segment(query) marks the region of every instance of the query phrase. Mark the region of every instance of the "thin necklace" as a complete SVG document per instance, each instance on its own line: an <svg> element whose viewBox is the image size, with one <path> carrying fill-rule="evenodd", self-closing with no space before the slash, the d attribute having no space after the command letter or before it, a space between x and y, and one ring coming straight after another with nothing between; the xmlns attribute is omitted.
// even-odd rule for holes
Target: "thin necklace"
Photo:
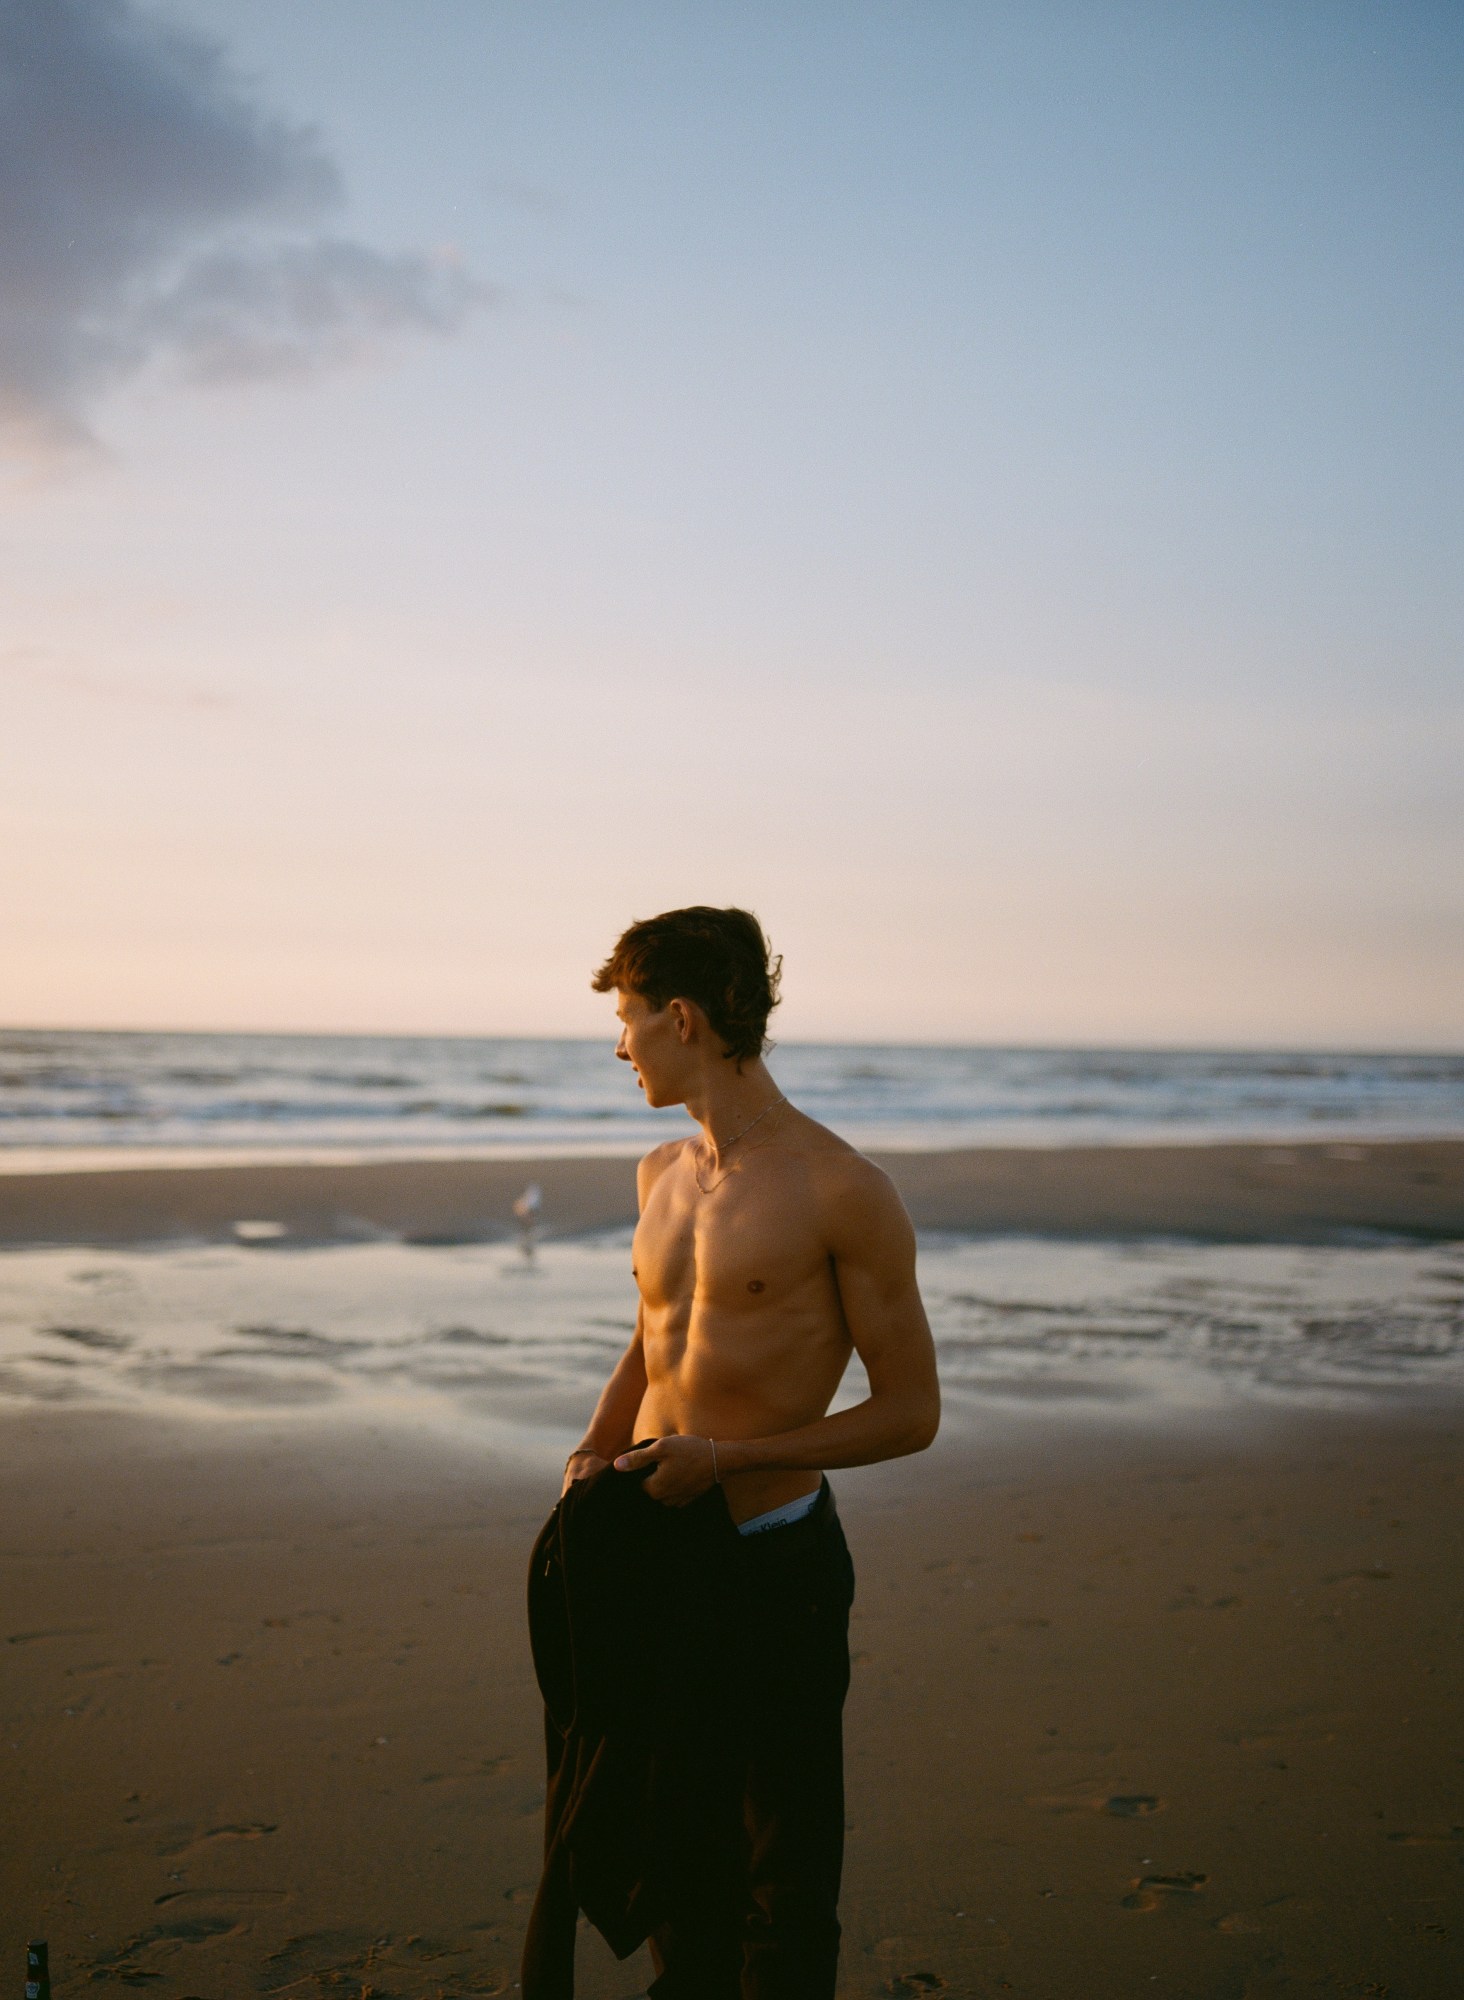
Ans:
<svg viewBox="0 0 1464 2000"><path fill-rule="evenodd" d="M786 1096L779 1094L745 1126L720 1146L719 1152L722 1157L778 1106L787 1103ZM693 1154L693 1173L699 1192L705 1195L713 1191L725 1181L734 1169L729 1168L708 1185L703 1182Z"/></svg>

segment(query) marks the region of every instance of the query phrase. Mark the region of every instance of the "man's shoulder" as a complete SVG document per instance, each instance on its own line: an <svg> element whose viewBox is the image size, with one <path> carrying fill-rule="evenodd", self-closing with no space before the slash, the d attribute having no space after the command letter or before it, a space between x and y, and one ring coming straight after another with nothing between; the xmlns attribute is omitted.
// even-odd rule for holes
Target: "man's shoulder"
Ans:
<svg viewBox="0 0 1464 2000"><path fill-rule="evenodd" d="M811 1119L804 1118L805 1144L803 1149L811 1178L822 1198L873 1206L902 1205L893 1182L885 1170L841 1137Z"/></svg>
<svg viewBox="0 0 1464 2000"><path fill-rule="evenodd" d="M643 1195L682 1154L689 1141L685 1136L661 1143L643 1156L638 1164L637 1173L638 1186Z"/></svg>
<svg viewBox="0 0 1464 2000"><path fill-rule="evenodd" d="M882 1167L849 1144L828 1133L830 1145L810 1145L807 1154L809 1191L819 1234L833 1256L841 1262L882 1264L890 1261L902 1268L913 1247L913 1225L894 1181Z"/></svg>

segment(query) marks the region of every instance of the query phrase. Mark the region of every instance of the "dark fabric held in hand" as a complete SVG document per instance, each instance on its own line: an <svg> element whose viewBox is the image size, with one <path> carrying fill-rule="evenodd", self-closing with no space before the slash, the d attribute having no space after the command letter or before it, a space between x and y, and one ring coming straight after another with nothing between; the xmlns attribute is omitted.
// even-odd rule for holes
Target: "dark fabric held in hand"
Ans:
<svg viewBox="0 0 1464 2000"><path fill-rule="evenodd" d="M636 1949L712 1858L712 1844L735 1802L739 1771L735 1631L739 1539L719 1486L680 1509L647 1498L641 1474L606 1470L569 1488L540 1532L531 1557L528 1604L532 1656L544 1701L547 1773L544 1871L529 1922L522 1972L523 2000L571 2000L576 1916L582 1909L619 1958Z"/></svg>

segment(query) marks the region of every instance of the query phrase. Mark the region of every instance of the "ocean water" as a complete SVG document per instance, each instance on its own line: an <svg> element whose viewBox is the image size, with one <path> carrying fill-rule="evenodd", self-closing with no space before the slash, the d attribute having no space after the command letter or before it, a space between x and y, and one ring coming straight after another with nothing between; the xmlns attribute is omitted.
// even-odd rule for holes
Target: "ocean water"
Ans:
<svg viewBox="0 0 1464 2000"><path fill-rule="evenodd" d="M649 1112L609 1040L104 1033L0 1030L0 1168L59 1163L64 1157L410 1156L437 1153L528 1157L577 1152L634 1152L687 1128L682 1111ZM908 1149L1007 1144L1464 1135L1464 1055L987 1048L789 1044L774 1051L773 1073L798 1105L862 1147Z"/></svg>
<svg viewBox="0 0 1464 2000"><path fill-rule="evenodd" d="M0 1255L0 1416L46 1407L132 1409L205 1425L225 1421L388 1423L437 1431L492 1452L552 1467L575 1441L636 1321L628 1230L543 1245L531 1259L505 1246L416 1247L390 1242L324 1249L217 1247L151 1251L23 1250ZM1221 1418L1253 1410L1457 1402L1464 1397L1464 1245L1328 1247L1073 1243L931 1236L921 1242L919 1275L936 1340L950 1428L1008 1425L1029 1416L1072 1424ZM858 1360L850 1364L836 1409L868 1393Z"/></svg>

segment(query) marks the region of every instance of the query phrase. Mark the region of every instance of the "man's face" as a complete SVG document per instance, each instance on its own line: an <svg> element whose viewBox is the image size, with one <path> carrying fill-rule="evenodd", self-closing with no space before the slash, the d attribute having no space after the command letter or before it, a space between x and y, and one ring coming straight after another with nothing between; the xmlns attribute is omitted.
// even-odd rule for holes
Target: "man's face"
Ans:
<svg viewBox="0 0 1464 2000"><path fill-rule="evenodd" d="M672 1005L654 1011L642 995L620 989L617 995L617 1017L622 1025L616 1055L633 1066L648 1104L659 1107L681 1102L685 1068L685 1051Z"/></svg>

